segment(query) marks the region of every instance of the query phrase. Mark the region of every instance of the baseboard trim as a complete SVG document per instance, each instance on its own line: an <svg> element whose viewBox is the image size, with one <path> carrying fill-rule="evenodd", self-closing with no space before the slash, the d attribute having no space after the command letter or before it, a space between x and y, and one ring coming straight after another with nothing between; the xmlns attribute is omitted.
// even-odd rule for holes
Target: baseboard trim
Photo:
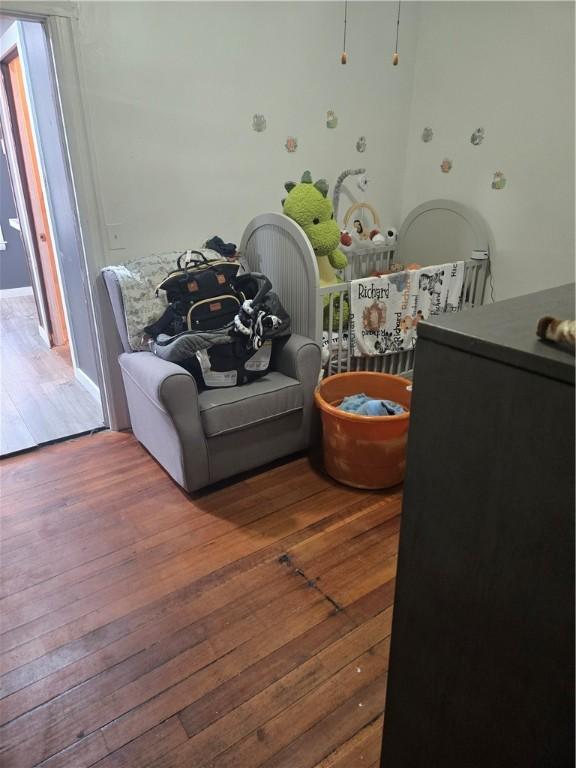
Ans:
<svg viewBox="0 0 576 768"><path fill-rule="evenodd" d="M49 337L45 329L40 325L38 325L37 328L40 338L43 340L47 347L51 348L50 338Z"/></svg>
<svg viewBox="0 0 576 768"><path fill-rule="evenodd" d="M23 287L7 289L0 289L0 298L12 298L33 295L33 291L32 286L25 286Z"/></svg>
<svg viewBox="0 0 576 768"><path fill-rule="evenodd" d="M99 387L79 368L75 367L74 372L76 378L83 387L101 404L101 396Z"/></svg>

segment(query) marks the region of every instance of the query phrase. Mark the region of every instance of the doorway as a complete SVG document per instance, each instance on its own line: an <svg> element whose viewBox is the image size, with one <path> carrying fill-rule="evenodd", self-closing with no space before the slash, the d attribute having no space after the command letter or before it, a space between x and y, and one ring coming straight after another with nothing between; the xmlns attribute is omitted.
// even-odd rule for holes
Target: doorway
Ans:
<svg viewBox="0 0 576 768"><path fill-rule="evenodd" d="M66 146L45 30L41 22L20 20L0 15L0 61L1 83L0 106L1 151L0 230L0 330L1 348L0 455L4 456L61 439L101 429L104 421L98 374L98 351L82 254L73 187L67 161Z"/></svg>

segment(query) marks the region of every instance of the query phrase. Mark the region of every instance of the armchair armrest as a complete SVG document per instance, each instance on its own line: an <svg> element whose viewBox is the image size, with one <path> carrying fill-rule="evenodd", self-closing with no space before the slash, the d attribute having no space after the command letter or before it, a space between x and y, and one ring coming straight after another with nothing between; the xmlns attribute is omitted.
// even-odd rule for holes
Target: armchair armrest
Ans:
<svg viewBox="0 0 576 768"><path fill-rule="evenodd" d="M166 361L149 352L121 353L119 360L122 371L145 396L157 406L170 412L178 406L178 402L185 404L188 412L192 409L198 410L198 392L195 380L188 371L172 362Z"/></svg>
<svg viewBox="0 0 576 768"><path fill-rule="evenodd" d="M171 475L189 492L205 486L209 480L209 469L206 439L200 413L197 387L193 376L180 366L162 359L149 352L121 353L119 360L125 386L133 431L139 441L145 445Z"/></svg>
<svg viewBox="0 0 576 768"><path fill-rule="evenodd" d="M303 384L310 384L313 388L317 385L321 363L321 350L317 343L310 339L293 333L288 339L278 339L275 346L273 369L299 381Z"/></svg>

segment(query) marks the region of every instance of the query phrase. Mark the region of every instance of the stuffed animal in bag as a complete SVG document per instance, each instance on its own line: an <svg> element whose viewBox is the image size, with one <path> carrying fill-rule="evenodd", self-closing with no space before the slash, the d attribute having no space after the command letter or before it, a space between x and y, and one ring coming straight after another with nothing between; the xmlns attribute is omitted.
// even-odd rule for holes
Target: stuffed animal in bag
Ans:
<svg viewBox="0 0 576 768"><path fill-rule="evenodd" d="M339 250L340 238L340 229L334 218L332 201L327 198L328 184L323 178L313 183L311 173L307 170L303 175L300 183L288 182L284 186L288 194L282 202L284 214L298 223L308 237L317 259L321 286L333 285L342 281L334 271L344 269L348 263L347 257ZM333 320L333 330L338 330L340 313L340 309L335 300ZM342 310L343 316L343 326L347 324L349 313L348 303L343 302ZM327 317L329 297L325 296L325 314Z"/></svg>

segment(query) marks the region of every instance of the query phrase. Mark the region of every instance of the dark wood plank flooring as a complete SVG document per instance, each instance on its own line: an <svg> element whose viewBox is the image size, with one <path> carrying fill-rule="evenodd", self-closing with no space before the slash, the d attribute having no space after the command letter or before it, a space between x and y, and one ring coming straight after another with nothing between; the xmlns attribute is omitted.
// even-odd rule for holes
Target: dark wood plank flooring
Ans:
<svg viewBox="0 0 576 768"><path fill-rule="evenodd" d="M0 764L5 768L177 768L367 768L377 764L381 737L399 528L400 492L363 492L337 485L300 458L191 498L179 489L129 434L100 433L4 460L0 467L2 502L0 724Z"/></svg>

